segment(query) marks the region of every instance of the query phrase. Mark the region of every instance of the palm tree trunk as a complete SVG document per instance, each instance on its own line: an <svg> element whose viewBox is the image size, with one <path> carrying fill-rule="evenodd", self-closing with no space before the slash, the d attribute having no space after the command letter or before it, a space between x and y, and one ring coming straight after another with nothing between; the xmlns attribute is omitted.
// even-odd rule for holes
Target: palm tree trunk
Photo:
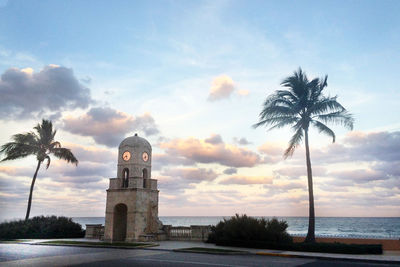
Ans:
<svg viewBox="0 0 400 267"><path fill-rule="evenodd" d="M38 162L36 170L33 177L30 189L29 199L28 200L28 205L25 220L26 222L29 218L30 213L32 198L33 190L37 175L39 169L41 164L41 162L39 159Z"/></svg>
<svg viewBox="0 0 400 267"><path fill-rule="evenodd" d="M315 242L315 218L314 205L313 188L312 171L311 164L309 147L308 134L308 128L304 129L305 133L305 138L306 156L307 172L308 180L309 202L309 219L308 232L306 237L305 242Z"/></svg>

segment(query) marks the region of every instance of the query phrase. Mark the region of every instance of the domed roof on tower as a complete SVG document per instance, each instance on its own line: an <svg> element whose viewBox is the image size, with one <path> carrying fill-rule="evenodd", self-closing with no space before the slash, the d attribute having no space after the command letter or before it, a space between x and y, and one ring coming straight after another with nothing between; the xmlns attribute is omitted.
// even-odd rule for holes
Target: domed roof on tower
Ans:
<svg viewBox="0 0 400 267"><path fill-rule="evenodd" d="M136 132L135 135L126 138L120 143L119 148L126 146L137 147L148 147L151 151L151 146L149 142L145 139L141 137L138 136Z"/></svg>

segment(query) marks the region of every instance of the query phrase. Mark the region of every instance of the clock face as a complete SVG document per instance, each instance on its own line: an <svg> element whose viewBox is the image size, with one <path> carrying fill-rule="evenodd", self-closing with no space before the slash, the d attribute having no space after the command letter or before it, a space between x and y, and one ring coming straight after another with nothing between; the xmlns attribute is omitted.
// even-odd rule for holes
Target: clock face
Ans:
<svg viewBox="0 0 400 267"><path fill-rule="evenodd" d="M148 152L144 152L142 155L142 157L143 161L147 162L149 158L148 154L146 153Z"/></svg>
<svg viewBox="0 0 400 267"><path fill-rule="evenodd" d="M122 156L122 157L124 161L128 161L131 157L131 153L129 151L125 151Z"/></svg>

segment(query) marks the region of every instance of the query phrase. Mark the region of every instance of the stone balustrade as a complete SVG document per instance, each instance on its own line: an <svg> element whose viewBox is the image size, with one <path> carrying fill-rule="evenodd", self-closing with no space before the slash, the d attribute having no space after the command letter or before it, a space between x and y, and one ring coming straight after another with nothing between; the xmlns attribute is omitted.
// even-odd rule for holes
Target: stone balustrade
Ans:
<svg viewBox="0 0 400 267"><path fill-rule="evenodd" d="M155 179L145 179L141 178L129 177L128 187L126 188L136 188L143 189L145 185L145 187L153 190L157 190L157 180ZM121 189L122 187L122 179L116 178L111 178L110 181L109 185L109 189Z"/></svg>
<svg viewBox="0 0 400 267"><path fill-rule="evenodd" d="M160 241L163 240L186 241L207 241L211 228L210 224L206 226L204 225L191 225L190 227L180 226L164 225L162 229L164 233L160 233L158 236L149 235L149 240L140 240L143 241L150 241L153 239ZM102 239L104 234L104 227L100 224L86 224L86 231L85 238L96 239Z"/></svg>
<svg viewBox="0 0 400 267"><path fill-rule="evenodd" d="M164 225L163 229L166 234L166 236L167 240L171 240L192 241L206 241L210 232L211 228L211 226L207 225L208 226L200 225L192 225L189 227L182 226L178 226Z"/></svg>
<svg viewBox="0 0 400 267"><path fill-rule="evenodd" d="M103 224L86 224L85 238L92 239L102 239L102 238L104 235L104 226L101 225Z"/></svg>

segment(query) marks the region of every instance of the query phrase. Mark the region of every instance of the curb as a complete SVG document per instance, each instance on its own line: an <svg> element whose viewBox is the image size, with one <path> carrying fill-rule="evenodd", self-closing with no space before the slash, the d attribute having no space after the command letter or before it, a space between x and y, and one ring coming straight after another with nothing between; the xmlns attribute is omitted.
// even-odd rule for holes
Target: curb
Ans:
<svg viewBox="0 0 400 267"><path fill-rule="evenodd" d="M307 255L287 254L276 253L262 252L258 252L254 253L254 254L262 256L275 256L279 257L296 258L304 258L324 260L342 261L357 262L379 263L384 264L394 264L398 265L400 264L400 260L398 261L387 260L369 259L363 259L347 258L343 258L327 256Z"/></svg>
<svg viewBox="0 0 400 267"><path fill-rule="evenodd" d="M298 255L286 254L277 253L261 252L255 252L254 254L258 255L269 256L274 256L283 257L294 258Z"/></svg>
<svg viewBox="0 0 400 267"><path fill-rule="evenodd" d="M238 251L226 252L220 251L222 252L214 251L203 251L187 249L173 249L172 251L176 252L189 253L195 253L206 254L223 255L251 255L251 253L246 251Z"/></svg>
<svg viewBox="0 0 400 267"><path fill-rule="evenodd" d="M100 248L105 248L124 249L142 249L159 246L159 244L151 244L139 246L121 246L103 245L99 245L79 244L56 244L36 243L28 243L29 245L33 245L52 246L61 246L80 247Z"/></svg>

